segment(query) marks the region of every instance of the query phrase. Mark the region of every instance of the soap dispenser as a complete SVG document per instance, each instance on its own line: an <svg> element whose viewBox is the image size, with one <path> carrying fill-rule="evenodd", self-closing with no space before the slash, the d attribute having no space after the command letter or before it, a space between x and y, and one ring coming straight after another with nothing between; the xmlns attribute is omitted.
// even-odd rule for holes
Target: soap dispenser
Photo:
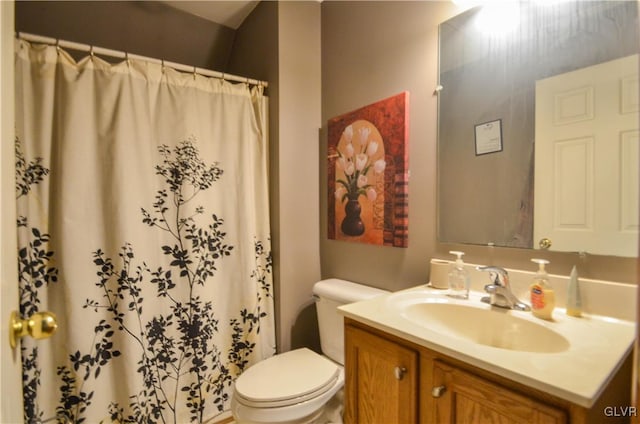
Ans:
<svg viewBox="0 0 640 424"><path fill-rule="evenodd" d="M530 287L531 303L531 307L533 315L539 318L548 320L552 320L552 313L555 306L555 294L548 280L548 275L544 266L550 262L543 259L531 259L531 261L538 264L539 268L533 279L533 281Z"/></svg>
<svg viewBox="0 0 640 424"><path fill-rule="evenodd" d="M448 296L463 299L468 299L470 284L469 272L464 268L464 264L462 258L465 252L457 251L451 251L449 253L457 256L457 258L448 275L448 279L449 291Z"/></svg>
<svg viewBox="0 0 640 424"><path fill-rule="evenodd" d="M569 285L568 284L567 300L566 311L567 315L575 317L580 317L582 314L582 305L580 293L579 288L579 283L577 271L575 266L571 270Z"/></svg>

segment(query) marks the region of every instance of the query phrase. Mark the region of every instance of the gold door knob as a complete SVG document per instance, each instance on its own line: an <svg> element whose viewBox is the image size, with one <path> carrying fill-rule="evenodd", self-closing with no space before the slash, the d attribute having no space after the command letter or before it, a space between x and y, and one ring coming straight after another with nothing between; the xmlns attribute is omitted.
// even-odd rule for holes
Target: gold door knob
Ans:
<svg viewBox="0 0 640 424"><path fill-rule="evenodd" d="M42 339L47 338L54 334L57 328L57 323L56 316L50 312L40 312L36 313L26 320L21 320L16 310L11 313L9 334L10 338L10 345L13 349L17 344L17 340L22 337L29 335L35 339Z"/></svg>
<svg viewBox="0 0 640 424"><path fill-rule="evenodd" d="M546 238L542 238L541 240L540 238L539 245L540 249L546 250L550 248L552 244L552 242L550 239Z"/></svg>

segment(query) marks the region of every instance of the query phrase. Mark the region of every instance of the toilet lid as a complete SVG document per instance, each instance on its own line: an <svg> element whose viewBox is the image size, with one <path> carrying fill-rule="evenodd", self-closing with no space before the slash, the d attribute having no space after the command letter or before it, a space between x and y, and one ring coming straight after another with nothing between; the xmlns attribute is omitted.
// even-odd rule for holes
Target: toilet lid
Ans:
<svg viewBox="0 0 640 424"><path fill-rule="evenodd" d="M334 385L340 374L340 367L328 359L306 348L302 348L280 354L260 362L246 370L235 382L235 392L241 402L251 406L282 406L303 401L323 393Z"/></svg>

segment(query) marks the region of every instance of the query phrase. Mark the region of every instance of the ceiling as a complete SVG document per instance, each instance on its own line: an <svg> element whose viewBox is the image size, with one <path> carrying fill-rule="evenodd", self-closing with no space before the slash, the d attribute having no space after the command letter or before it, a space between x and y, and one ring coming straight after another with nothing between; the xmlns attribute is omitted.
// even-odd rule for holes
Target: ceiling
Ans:
<svg viewBox="0 0 640 424"><path fill-rule="evenodd" d="M231 1L217 0L202 0L198 1L184 0L164 1L170 6L179 9L208 20L234 29L238 28L259 2L258 0L235 0Z"/></svg>

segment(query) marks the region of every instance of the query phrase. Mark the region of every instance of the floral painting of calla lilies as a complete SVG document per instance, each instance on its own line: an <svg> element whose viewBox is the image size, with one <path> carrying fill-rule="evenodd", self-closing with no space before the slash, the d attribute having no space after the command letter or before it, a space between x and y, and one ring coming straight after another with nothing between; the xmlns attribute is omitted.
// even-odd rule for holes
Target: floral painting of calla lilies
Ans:
<svg viewBox="0 0 640 424"><path fill-rule="evenodd" d="M334 118L328 120L328 238L332 239L371 244L404 247L408 246L408 109L408 91Z"/></svg>

